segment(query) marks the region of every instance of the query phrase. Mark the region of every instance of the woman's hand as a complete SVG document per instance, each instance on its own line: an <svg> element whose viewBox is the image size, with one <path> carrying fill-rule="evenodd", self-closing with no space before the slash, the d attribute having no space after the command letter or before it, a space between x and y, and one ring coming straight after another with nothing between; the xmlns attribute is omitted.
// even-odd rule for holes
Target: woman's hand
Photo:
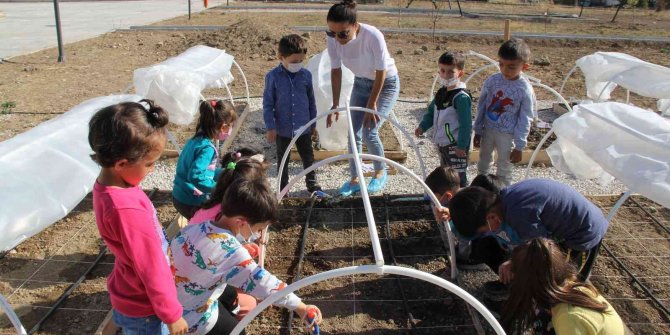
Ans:
<svg viewBox="0 0 670 335"><path fill-rule="evenodd" d="M332 116L335 115L335 121L336 123L339 119L339 112L335 112L334 114L329 114L326 119L326 127L329 128L332 126ZM337 109L338 107L337 105L333 105L330 110Z"/></svg>
<svg viewBox="0 0 670 335"><path fill-rule="evenodd" d="M370 113L366 113L363 119L363 126L368 128L369 129L374 129L377 125L380 119L378 115ZM377 110L376 102L374 103L368 103L367 108L372 110L376 112Z"/></svg>
<svg viewBox="0 0 670 335"><path fill-rule="evenodd" d="M513 276L511 264L511 260L508 260L500 265L498 271L499 279L502 283L507 285L508 284L512 282Z"/></svg>

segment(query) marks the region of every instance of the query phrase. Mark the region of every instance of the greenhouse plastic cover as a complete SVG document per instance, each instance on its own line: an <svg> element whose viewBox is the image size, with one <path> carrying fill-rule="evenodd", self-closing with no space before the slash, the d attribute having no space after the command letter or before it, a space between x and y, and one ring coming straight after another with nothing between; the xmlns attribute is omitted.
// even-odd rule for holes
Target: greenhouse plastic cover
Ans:
<svg viewBox="0 0 670 335"><path fill-rule="evenodd" d="M632 56L623 53L609 52L597 52L579 59L575 62L584 74L587 90L587 96L597 102L602 91L601 101L608 100L612 91L619 85L639 95L659 99L658 104L659 110L666 111L670 104L670 68L647 62ZM603 90L607 85L607 89Z"/></svg>
<svg viewBox="0 0 670 335"><path fill-rule="evenodd" d="M161 63L148 67L135 70L133 81L137 94L153 100L167 111L171 122L181 125L186 125L192 122L197 112L202 91L207 88L222 88L231 83L233 79L231 72L234 57L222 50L202 45L198 45L190 48L178 56L172 57Z"/></svg>
<svg viewBox="0 0 670 335"><path fill-rule="evenodd" d="M24 240L36 234L65 216L91 191L100 168L89 156L92 152L88 143L88 122L94 113L107 106L126 101L139 101L141 97L133 95L116 95L91 99L76 106L71 110L32 129L0 143L0 187L3 191L0 195L0 232L0 252L5 252L13 248Z"/></svg>
<svg viewBox="0 0 670 335"><path fill-rule="evenodd" d="M317 109L317 114L322 114L328 112L332 106L332 101L331 70L330 59L327 50L312 57L308 62L307 69L312 73L313 85ZM340 111L339 121L335 123L335 118L333 115L333 123L330 128L326 128L326 118L317 121L317 130L319 134L319 142L322 148L329 150L342 150L347 148L348 129L346 117L346 113ZM350 70L342 65L342 81L340 99L340 107L349 102L351 92L353 88L354 76Z"/></svg>
<svg viewBox="0 0 670 335"><path fill-rule="evenodd" d="M557 169L583 179L598 179L605 181L615 178L627 185L632 191L641 194L666 207L670 207L670 121L655 113L625 104L613 102L576 105L572 113L567 113L555 120L552 127L558 138L547 150L553 164Z"/></svg>

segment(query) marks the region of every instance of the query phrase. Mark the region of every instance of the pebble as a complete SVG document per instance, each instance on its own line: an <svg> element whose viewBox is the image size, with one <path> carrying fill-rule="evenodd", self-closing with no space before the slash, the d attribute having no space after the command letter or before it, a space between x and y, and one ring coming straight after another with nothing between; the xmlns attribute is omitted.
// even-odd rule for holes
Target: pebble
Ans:
<svg viewBox="0 0 670 335"><path fill-rule="evenodd" d="M427 140L418 139L412 134L425 110L425 103L419 103L397 102L394 111L399 122L412 137L417 144L415 148L411 148L409 140L402 138L407 155L407 160L403 165L421 177L420 164L414 152L418 149L426 166L426 175L440 164L437 149ZM268 146L263 133L258 132L259 128L263 126L262 111L262 98L251 99L250 112L243 126L233 144L233 148L245 146L253 147L264 150L266 159L271 163L268 173L268 178L272 186L276 187L277 166L276 149L274 145ZM563 173L552 167L535 167L531 169L530 177L552 179L567 184L585 195L619 194L625 191L625 186L616 180L607 185L601 185L594 181L586 180L579 180ZM325 166L317 170L317 178L324 191L333 196L337 195L337 191L344 181L349 179L349 171L348 164L343 161ZM142 187L148 189L156 187L162 190L171 190L176 168L176 160L172 159L158 162L154 171L143 180ZM411 194L424 193L419 183L410 177L402 174L389 176L384 192L391 194ZM292 189L290 195L305 197L309 196L303 181L298 181ZM526 166L514 166L512 172L513 182L524 180ZM302 170L302 164L298 162L291 162L289 166L289 175L294 176ZM476 164L470 164L467 171L469 182L478 174ZM552 102L548 101L539 102L539 108L549 108ZM395 130L398 136L400 131ZM492 172L496 171L494 166Z"/></svg>

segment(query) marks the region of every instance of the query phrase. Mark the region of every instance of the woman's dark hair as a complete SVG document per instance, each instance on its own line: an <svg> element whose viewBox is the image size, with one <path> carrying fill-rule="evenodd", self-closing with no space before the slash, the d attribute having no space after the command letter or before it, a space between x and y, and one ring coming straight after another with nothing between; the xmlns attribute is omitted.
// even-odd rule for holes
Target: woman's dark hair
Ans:
<svg viewBox="0 0 670 335"><path fill-rule="evenodd" d="M276 222L278 217L278 207L277 200L268 183L262 179L257 178L255 179L236 179L227 189L222 200L222 214L227 217L240 216L246 218L249 224L255 224L269 221L271 223Z"/></svg>
<svg viewBox="0 0 670 335"><path fill-rule="evenodd" d="M488 212L501 201L500 196L495 193L478 186L471 186L462 189L457 192L449 202L449 208L451 219L459 234L466 238L472 238L477 234L477 230L486 224L486 216Z"/></svg>
<svg viewBox="0 0 670 335"><path fill-rule="evenodd" d="M506 327L514 333L522 333L530 327L535 320L537 308L549 309L560 302L594 310L602 313L608 309L608 304L600 302L577 288L585 288L597 295L597 290L591 284L578 281L576 268L571 264L555 242L547 239L537 238L515 248L512 254L512 272L514 276L510 289L510 298L506 301L503 317Z"/></svg>
<svg viewBox="0 0 670 335"><path fill-rule="evenodd" d="M327 22L346 23L353 24L357 22L357 15L356 4L355 0L343 0L342 2L332 5L328 12L327 17Z"/></svg>
<svg viewBox="0 0 670 335"><path fill-rule="evenodd" d="M199 107L200 115L196 128L195 137L217 138L219 130L223 124L227 124L231 125L237 120L237 114L233 105L229 101L215 100L202 100Z"/></svg>
<svg viewBox="0 0 670 335"><path fill-rule="evenodd" d="M439 57L438 62L439 64L450 65L455 65L457 69L462 70L464 69L465 63L465 57L460 53L445 52Z"/></svg>
<svg viewBox="0 0 670 335"><path fill-rule="evenodd" d="M224 169L221 173L215 187L210 196L210 198L201 205L202 208L207 209L211 208L218 204L220 204L228 187L236 180L241 179L252 179L265 178L268 165L251 158L241 158L236 161L230 161L223 166ZM234 166L228 166L232 162Z"/></svg>
<svg viewBox="0 0 670 335"><path fill-rule="evenodd" d="M155 105L153 101L144 99L139 102L125 102L106 107L96 112L89 122L89 131L88 138L89 144L93 151L91 158L102 167L112 167L118 160L127 159L130 164L138 161L157 146L162 140L164 144L166 137L166 132L165 128L169 121L167 112L160 107ZM146 107L141 103L146 103Z"/></svg>
<svg viewBox="0 0 670 335"><path fill-rule="evenodd" d="M457 171L447 166L439 166L432 171L426 178L425 181L426 185L430 188L433 193L443 194L454 189L460 188L460 178Z"/></svg>
<svg viewBox="0 0 670 335"><path fill-rule="evenodd" d="M500 195L500 191L505 187L505 185L498 176L491 174L485 174L487 175L480 174L475 177L471 182L470 186L478 186L495 193Z"/></svg>

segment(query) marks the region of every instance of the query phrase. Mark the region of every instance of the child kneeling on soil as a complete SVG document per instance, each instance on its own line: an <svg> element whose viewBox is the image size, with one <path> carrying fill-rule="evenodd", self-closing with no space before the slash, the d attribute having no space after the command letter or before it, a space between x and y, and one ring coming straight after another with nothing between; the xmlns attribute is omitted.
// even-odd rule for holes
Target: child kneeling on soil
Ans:
<svg viewBox="0 0 670 335"><path fill-rule="evenodd" d="M177 164L172 195L173 203L178 212L187 219L191 219L201 204L208 199L215 186L217 178L222 169L217 167L219 153L215 144L215 140L225 140L230 134L237 116L234 107L230 102L218 100L201 101L199 109L200 115L195 134L186 144L180 154Z"/></svg>
<svg viewBox="0 0 670 335"><path fill-rule="evenodd" d="M438 60L438 80L441 85L422 120L414 132L417 137L422 135L432 127L433 129L432 140L438 148L441 166L449 166L458 172L460 179L460 187L467 187L467 178L466 174L472 127L471 97L460 80L464 73L465 58L462 54L446 52Z"/></svg>
<svg viewBox="0 0 670 335"><path fill-rule="evenodd" d="M532 328L534 334L579 335L624 335L624 325L620 317L610 304L600 295L594 286L589 283L581 282L577 277L577 272L573 264L569 263L565 255L553 241L542 238L538 238L516 247L512 253L511 270L513 277L510 288L510 299L506 302L503 314L503 322L510 334L523 334Z"/></svg>
<svg viewBox="0 0 670 335"><path fill-rule="evenodd" d="M309 130L299 134L297 130L315 118L317 114L311 73L302 67L307 51L304 40L298 35L293 34L280 38L278 49L280 64L269 72L265 78L265 85L263 97L263 115L267 131L266 137L269 143L276 142L277 156L277 170L279 174L279 165L293 137L298 137L295 143L305 170L315 162L311 138L316 136L316 124L312 125ZM316 173L312 171L306 175L305 179L307 191L311 193L316 192L320 197L324 195L316 179ZM283 169L280 184L282 190L288 183L288 160Z"/></svg>
<svg viewBox="0 0 670 335"><path fill-rule="evenodd" d="M512 164L520 162L522 158L522 152L526 145L533 115L534 97L534 92L528 80L520 74L527 69L530 58L530 51L528 46L522 39L514 38L502 44L498 51L500 72L492 75L486 79L482 87L478 105L478 110L474 125L475 135L473 141L473 146L480 149L480 155L478 165L478 173L484 175L488 174L491 167L494 149L497 153L497 169L496 173L506 185L510 185L512 180L511 172Z"/></svg>
<svg viewBox="0 0 670 335"><path fill-rule="evenodd" d="M170 243L170 255L176 282L179 300L184 308L184 317L189 325L188 334L229 334L238 322L235 316L237 307L235 287L261 300L266 298L276 291L282 290L286 284L259 266L242 245L257 241L266 227L277 219L278 209L277 201L267 182L260 179L247 180L239 179L232 183L227 189L223 198L221 214L219 220L186 226ZM295 294L290 294L273 304L296 312L305 320L309 310L317 314L309 328L321 322L321 313L316 306L304 304Z"/></svg>
<svg viewBox="0 0 670 335"><path fill-rule="evenodd" d="M502 283L507 284L511 281L511 267L509 252L512 247L523 244L532 239L540 237L551 238L558 242L579 269L579 279L585 281L589 276L600 246L601 241L607 231L608 223L601 210L577 191L568 186L555 181L542 179L529 179L514 184L502 190L497 194L483 188L474 186L462 189L449 202L449 214L458 233L465 238L494 237L479 239L473 242L471 257L483 261L498 275Z"/></svg>
<svg viewBox="0 0 670 335"><path fill-rule="evenodd" d="M167 139L165 127L168 122L168 114L149 100L143 100L139 103L126 102L101 109L90 119L88 141L94 153L92 157L102 168L93 188L93 206L100 235L115 256L114 267L106 282L112 306L114 324L121 328L124 334L184 334L188 327L182 316L182 306L178 300L167 256L168 243L152 202L138 185L145 176L153 170L155 162L160 158Z"/></svg>

